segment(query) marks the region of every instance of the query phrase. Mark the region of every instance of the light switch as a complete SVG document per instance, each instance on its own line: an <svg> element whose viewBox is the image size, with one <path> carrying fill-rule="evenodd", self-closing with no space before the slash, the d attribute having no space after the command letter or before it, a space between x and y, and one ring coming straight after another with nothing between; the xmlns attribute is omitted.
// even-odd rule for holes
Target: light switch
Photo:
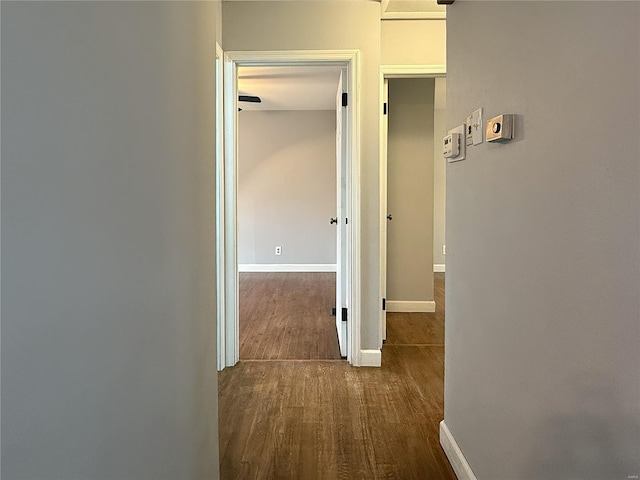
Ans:
<svg viewBox="0 0 640 480"><path fill-rule="evenodd" d="M466 146L477 145L483 143L483 134L484 130L483 126L483 109L479 108L467 117L466 132Z"/></svg>

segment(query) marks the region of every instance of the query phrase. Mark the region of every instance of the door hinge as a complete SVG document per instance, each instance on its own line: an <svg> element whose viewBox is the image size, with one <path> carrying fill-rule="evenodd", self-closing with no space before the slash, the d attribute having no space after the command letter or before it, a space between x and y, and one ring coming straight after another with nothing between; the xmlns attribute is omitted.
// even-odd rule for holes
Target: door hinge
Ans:
<svg viewBox="0 0 640 480"><path fill-rule="evenodd" d="M334 306L331 310L331 316L336 316L336 309Z"/></svg>
<svg viewBox="0 0 640 480"><path fill-rule="evenodd" d="M348 93L344 92L342 94L342 107L344 107L348 106Z"/></svg>
<svg viewBox="0 0 640 480"><path fill-rule="evenodd" d="M343 322L347 322L348 318L348 309L345 307L343 307L342 310L342 320Z"/></svg>
<svg viewBox="0 0 640 480"><path fill-rule="evenodd" d="M383 298L382 301L382 310L385 311L386 311L386 298Z"/></svg>
<svg viewBox="0 0 640 480"><path fill-rule="evenodd" d="M345 218L345 224L348 224L348 218Z"/></svg>
<svg viewBox="0 0 640 480"><path fill-rule="evenodd" d="M387 112L388 106L387 102L384 102L383 105L383 115L387 115Z"/></svg>

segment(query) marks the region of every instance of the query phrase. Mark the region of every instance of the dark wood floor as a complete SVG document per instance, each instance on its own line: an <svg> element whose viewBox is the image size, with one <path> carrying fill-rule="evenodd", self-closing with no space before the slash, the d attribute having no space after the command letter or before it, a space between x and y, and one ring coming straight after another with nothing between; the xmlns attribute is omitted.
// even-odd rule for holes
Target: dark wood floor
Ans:
<svg viewBox="0 0 640 480"><path fill-rule="evenodd" d="M240 313L239 317L240 331L240 360L310 359L337 360L341 358L339 348L334 317L329 314L335 305L336 273L254 273L242 272L240 276Z"/></svg>
<svg viewBox="0 0 640 480"><path fill-rule="evenodd" d="M343 361L242 361L234 367L225 369L219 376L220 449L221 479L455 479L455 475L439 445L438 426L443 416L444 322L444 276L440 273L436 279L437 286L436 299L438 311L434 314L388 314L388 342L384 345L382 368L353 368Z"/></svg>

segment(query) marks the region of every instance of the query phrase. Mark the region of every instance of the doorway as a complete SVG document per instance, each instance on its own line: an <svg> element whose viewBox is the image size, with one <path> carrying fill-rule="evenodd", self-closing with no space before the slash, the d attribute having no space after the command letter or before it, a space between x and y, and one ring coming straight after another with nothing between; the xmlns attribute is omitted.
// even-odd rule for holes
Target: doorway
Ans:
<svg viewBox="0 0 640 480"><path fill-rule="evenodd" d="M343 246L339 241L339 208L344 202L344 183L342 179L342 104L342 66L239 66L238 77L237 242L239 278L239 335L241 360L341 360L340 344L346 352L341 322L335 322L336 300L341 301L337 289L344 266L336 260Z"/></svg>
<svg viewBox="0 0 640 480"><path fill-rule="evenodd" d="M381 258L380 284L383 307L381 312L379 337L381 347L387 336L387 312L436 312L433 271L444 271L444 260L440 253L444 248L444 164L438 149L444 123L443 97L445 69L439 66L381 66L381 86L382 112L380 126L380 191L382 224L380 230ZM390 138L395 130L396 137ZM392 117L395 123L389 124Z"/></svg>
<svg viewBox="0 0 640 480"><path fill-rule="evenodd" d="M335 100L340 102L340 109L336 111L336 123L342 125L340 138L342 147L335 152L342 160L336 162L343 188L337 190L336 200L338 206L335 216L336 232L336 312L336 334L340 340L340 346L347 360L354 365L359 365L360 350L358 288L360 271L359 258L359 189L353 187L359 184L359 149L357 80L359 55L357 51L317 52L226 52L225 57L224 117L225 129L224 193L219 191L219 200L224 210L224 233L218 241L224 245L220 250L224 267L219 276L219 292L224 294L224 310L218 312L219 322L224 323L224 333L219 340L218 346L224 357L224 366L233 366L240 359L239 332L238 201L238 110L243 107L239 101L238 69L244 67L339 67L342 74L342 91L336 92Z"/></svg>

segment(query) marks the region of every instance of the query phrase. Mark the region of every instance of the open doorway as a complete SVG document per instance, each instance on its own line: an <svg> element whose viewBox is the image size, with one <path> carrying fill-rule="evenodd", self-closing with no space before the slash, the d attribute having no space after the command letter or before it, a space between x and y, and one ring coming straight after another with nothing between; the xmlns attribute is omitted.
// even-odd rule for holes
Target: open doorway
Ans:
<svg viewBox="0 0 640 480"><path fill-rule="evenodd" d="M383 113L381 120L381 214L386 220L381 229L381 295L384 300L380 323L381 344L387 339L387 313L424 314L436 312L436 300L444 307L444 295L439 295L444 286L444 228L445 164L439 150L439 140L444 134L445 87L444 69L425 67L419 72L415 68L404 71L400 67L382 67L381 78Z"/></svg>
<svg viewBox="0 0 640 480"><path fill-rule="evenodd" d="M241 357L240 297L242 273L294 273L303 275L288 286L282 280L274 279L281 292L300 287L299 297L309 300L318 289L312 287L304 288L304 273L333 273L335 300L324 294L316 295L324 315L333 324L333 335L338 341L339 355L357 366L360 357L359 312L359 189L352 187L359 184L359 162L357 82L358 53L350 51L329 52L226 52L225 57L225 133L224 192L219 193L224 210L224 235L218 240L222 245L224 272L219 275L219 291L224 293L224 311L219 312L219 321L224 324L224 334L219 337L219 348L224 358L224 366L234 365ZM242 125L254 123L248 149L259 153L264 160L264 152L282 153L283 148L273 146L274 137L286 130L302 129L305 114L268 113L257 109L256 86L242 86L243 80L255 80L266 72L258 73L259 68L281 68L270 75L284 77L295 67L308 68L328 68L338 75L333 88L333 160L335 164L333 186L335 203L329 216L320 208L307 219L304 214L309 214L309 205L303 206L299 196L289 194L313 191L314 172L305 176L306 188L296 170L302 164L299 152L288 152L290 171L277 166L271 173L280 183L275 190L289 209L298 209L303 215L284 228L279 227L281 240L261 234L259 246L255 241L258 224L272 226L280 209L252 196L265 185L260 179L264 169L247 184L241 184L244 173L241 158ZM280 328L280 345L272 346L270 356L283 354L288 358L317 358L318 348L313 356L284 346L282 342L295 342L301 331L293 318L293 322ZM333 262L318 255L321 248L313 248L314 241L323 234L310 232L301 223L308 221L317 224L325 234L328 226L334 235ZM305 253L312 256L301 259L304 252L296 250L295 241L312 246ZM276 116L289 123L274 130ZM271 222L264 212L264 207L271 207ZM242 188L250 193L248 197L238 197ZM324 290L332 290L330 281L325 281ZM239 214L249 212L248 223ZM306 140L316 134L307 129ZM317 97L312 94L306 97L315 102ZM295 306L289 316L297 317ZM334 317L329 317L333 308L338 314ZM326 238L317 241L326 246ZM254 354L262 347L254 345ZM307 111L306 117L318 116ZM269 137L263 136L271 128ZM262 300L255 304L265 306ZM264 317L265 311L256 315Z"/></svg>
<svg viewBox="0 0 640 480"><path fill-rule="evenodd" d="M340 329L331 315L337 311L337 275L342 274L343 266L337 257L342 249L338 241L338 208L344 202L339 196L344 188L341 172L342 149L341 120L342 66L239 66L238 71L237 237L239 282L239 356L241 360L341 360Z"/></svg>

